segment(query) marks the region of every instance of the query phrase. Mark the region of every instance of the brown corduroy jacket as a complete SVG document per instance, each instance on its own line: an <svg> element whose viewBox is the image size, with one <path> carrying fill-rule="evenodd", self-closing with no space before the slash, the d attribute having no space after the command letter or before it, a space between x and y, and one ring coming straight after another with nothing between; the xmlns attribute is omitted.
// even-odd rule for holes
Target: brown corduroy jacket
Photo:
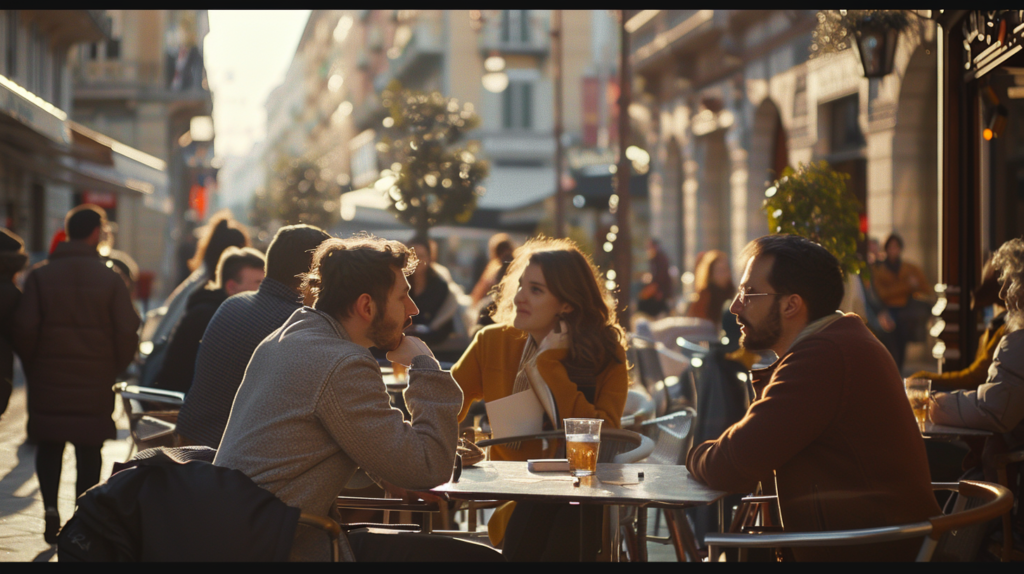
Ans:
<svg viewBox="0 0 1024 574"><path fill-rule="evenodd" d="M696 479L714 488L735 493L751 493L759 481L774 481L784 528L790 533L875 527L913 523L941 513L931 489L928 463L924 446L893 359L857 316L849 313L798 342L770 367L752 372L756 398L743 419L726 430L720 438L692 447L686 465ZM885 545L794 549L798 560L913 560L922 540L918 539Z"/></svg>

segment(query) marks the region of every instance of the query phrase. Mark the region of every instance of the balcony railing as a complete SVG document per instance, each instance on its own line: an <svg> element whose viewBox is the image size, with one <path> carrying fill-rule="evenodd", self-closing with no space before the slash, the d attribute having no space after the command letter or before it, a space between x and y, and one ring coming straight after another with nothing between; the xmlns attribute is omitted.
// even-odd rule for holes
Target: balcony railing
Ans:
<svg viewBox="0 0 1024 574"><path fill-rule="evenodd" d="M527 32L525 38L517 26L513 26L508 38L503 37L501 19L497 18L487 23L481 31L478 42L479 48L484 54L496 51L506 54L521 54L542 56L547 54L550 48L550 22L546 11L536 11L530 10L528 14Z"/></svg>
<svg viewBox="0 0 1024 574"><path fill-rule="evenodd" d="M164 81L160 74L160 65L156 62L137 62L116 60L98 61L83 61L75 70L75 83L91 85L132 86L163 87Z"/></svg>

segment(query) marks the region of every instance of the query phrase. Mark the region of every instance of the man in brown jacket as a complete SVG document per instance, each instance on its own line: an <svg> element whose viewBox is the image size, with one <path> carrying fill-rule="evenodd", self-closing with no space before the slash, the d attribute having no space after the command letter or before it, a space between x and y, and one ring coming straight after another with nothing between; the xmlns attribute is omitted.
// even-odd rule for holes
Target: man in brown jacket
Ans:
<svg viewBox="0 0 1024 574"><path fill-rule="evenodd" d="M37 442L36 467L45 509L45 539L53 544L61 522L57 513L57 496L65 442L74 443L77 463L76 496L99 482L102 461L100 451L104 441L117 437L112 416L114 405L112 386L133 358L138 344L137 332L140 321L121 276L102 262L96 248L106 227L106 216L102 208L87 204L72 209L64 220L68 241L59 243L48 260L35 267L27 277L22 298L15 316L15 348L24 365L28 394L28 437Z"/></svg>
<svg viewBox="0 0 1024 574"><path fill-rule="evenodd" d="M856 315L835 312L843 294L843 278L837 259L819 245L797 236L777 235L760 237L747 246L748 263L731 310L741 325L741 345L750 350L773 350L779 358L771 366L752 372L756 398L743 419L726 430L720 438L692 447L686 465L696 479L716 489L737 493L751 493L760 480L767 491L777 491L781 517L786 531L801 532L889 526L919 521L941 513L931 489L925 447L903 389L902 380L890 355ZM797 560L913 560L921 543L920 539L887 544L851 547L793 549Z"/></svg>

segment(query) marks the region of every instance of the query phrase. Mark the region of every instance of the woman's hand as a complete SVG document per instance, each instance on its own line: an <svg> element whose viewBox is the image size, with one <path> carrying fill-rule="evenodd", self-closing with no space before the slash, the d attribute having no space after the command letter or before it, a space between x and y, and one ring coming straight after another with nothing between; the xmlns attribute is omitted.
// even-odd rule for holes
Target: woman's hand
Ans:
<svg viewBox="0 0 1024 574"><path fill-rule="evenodd" d="M547 335L540 344L538 350L538 355L543 352L550 349L568 348L569 344L569 336L567 326L564 320L559 320L558 326Z"/></svg>

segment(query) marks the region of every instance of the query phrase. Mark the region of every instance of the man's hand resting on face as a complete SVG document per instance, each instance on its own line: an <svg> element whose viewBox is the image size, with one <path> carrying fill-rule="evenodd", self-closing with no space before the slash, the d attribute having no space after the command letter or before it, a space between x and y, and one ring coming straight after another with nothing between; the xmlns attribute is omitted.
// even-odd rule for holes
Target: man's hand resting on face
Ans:
<svg viewBox="0 0 1024 574"><path fill-rule="evenodd" d="M387 353L387 359L392 362L396 362L407 367L410 366L413 358L420 355L426 355L432 358L435 357L427 345L420 339L414 336L404 335L401 342L397 348Z"/></svg>

